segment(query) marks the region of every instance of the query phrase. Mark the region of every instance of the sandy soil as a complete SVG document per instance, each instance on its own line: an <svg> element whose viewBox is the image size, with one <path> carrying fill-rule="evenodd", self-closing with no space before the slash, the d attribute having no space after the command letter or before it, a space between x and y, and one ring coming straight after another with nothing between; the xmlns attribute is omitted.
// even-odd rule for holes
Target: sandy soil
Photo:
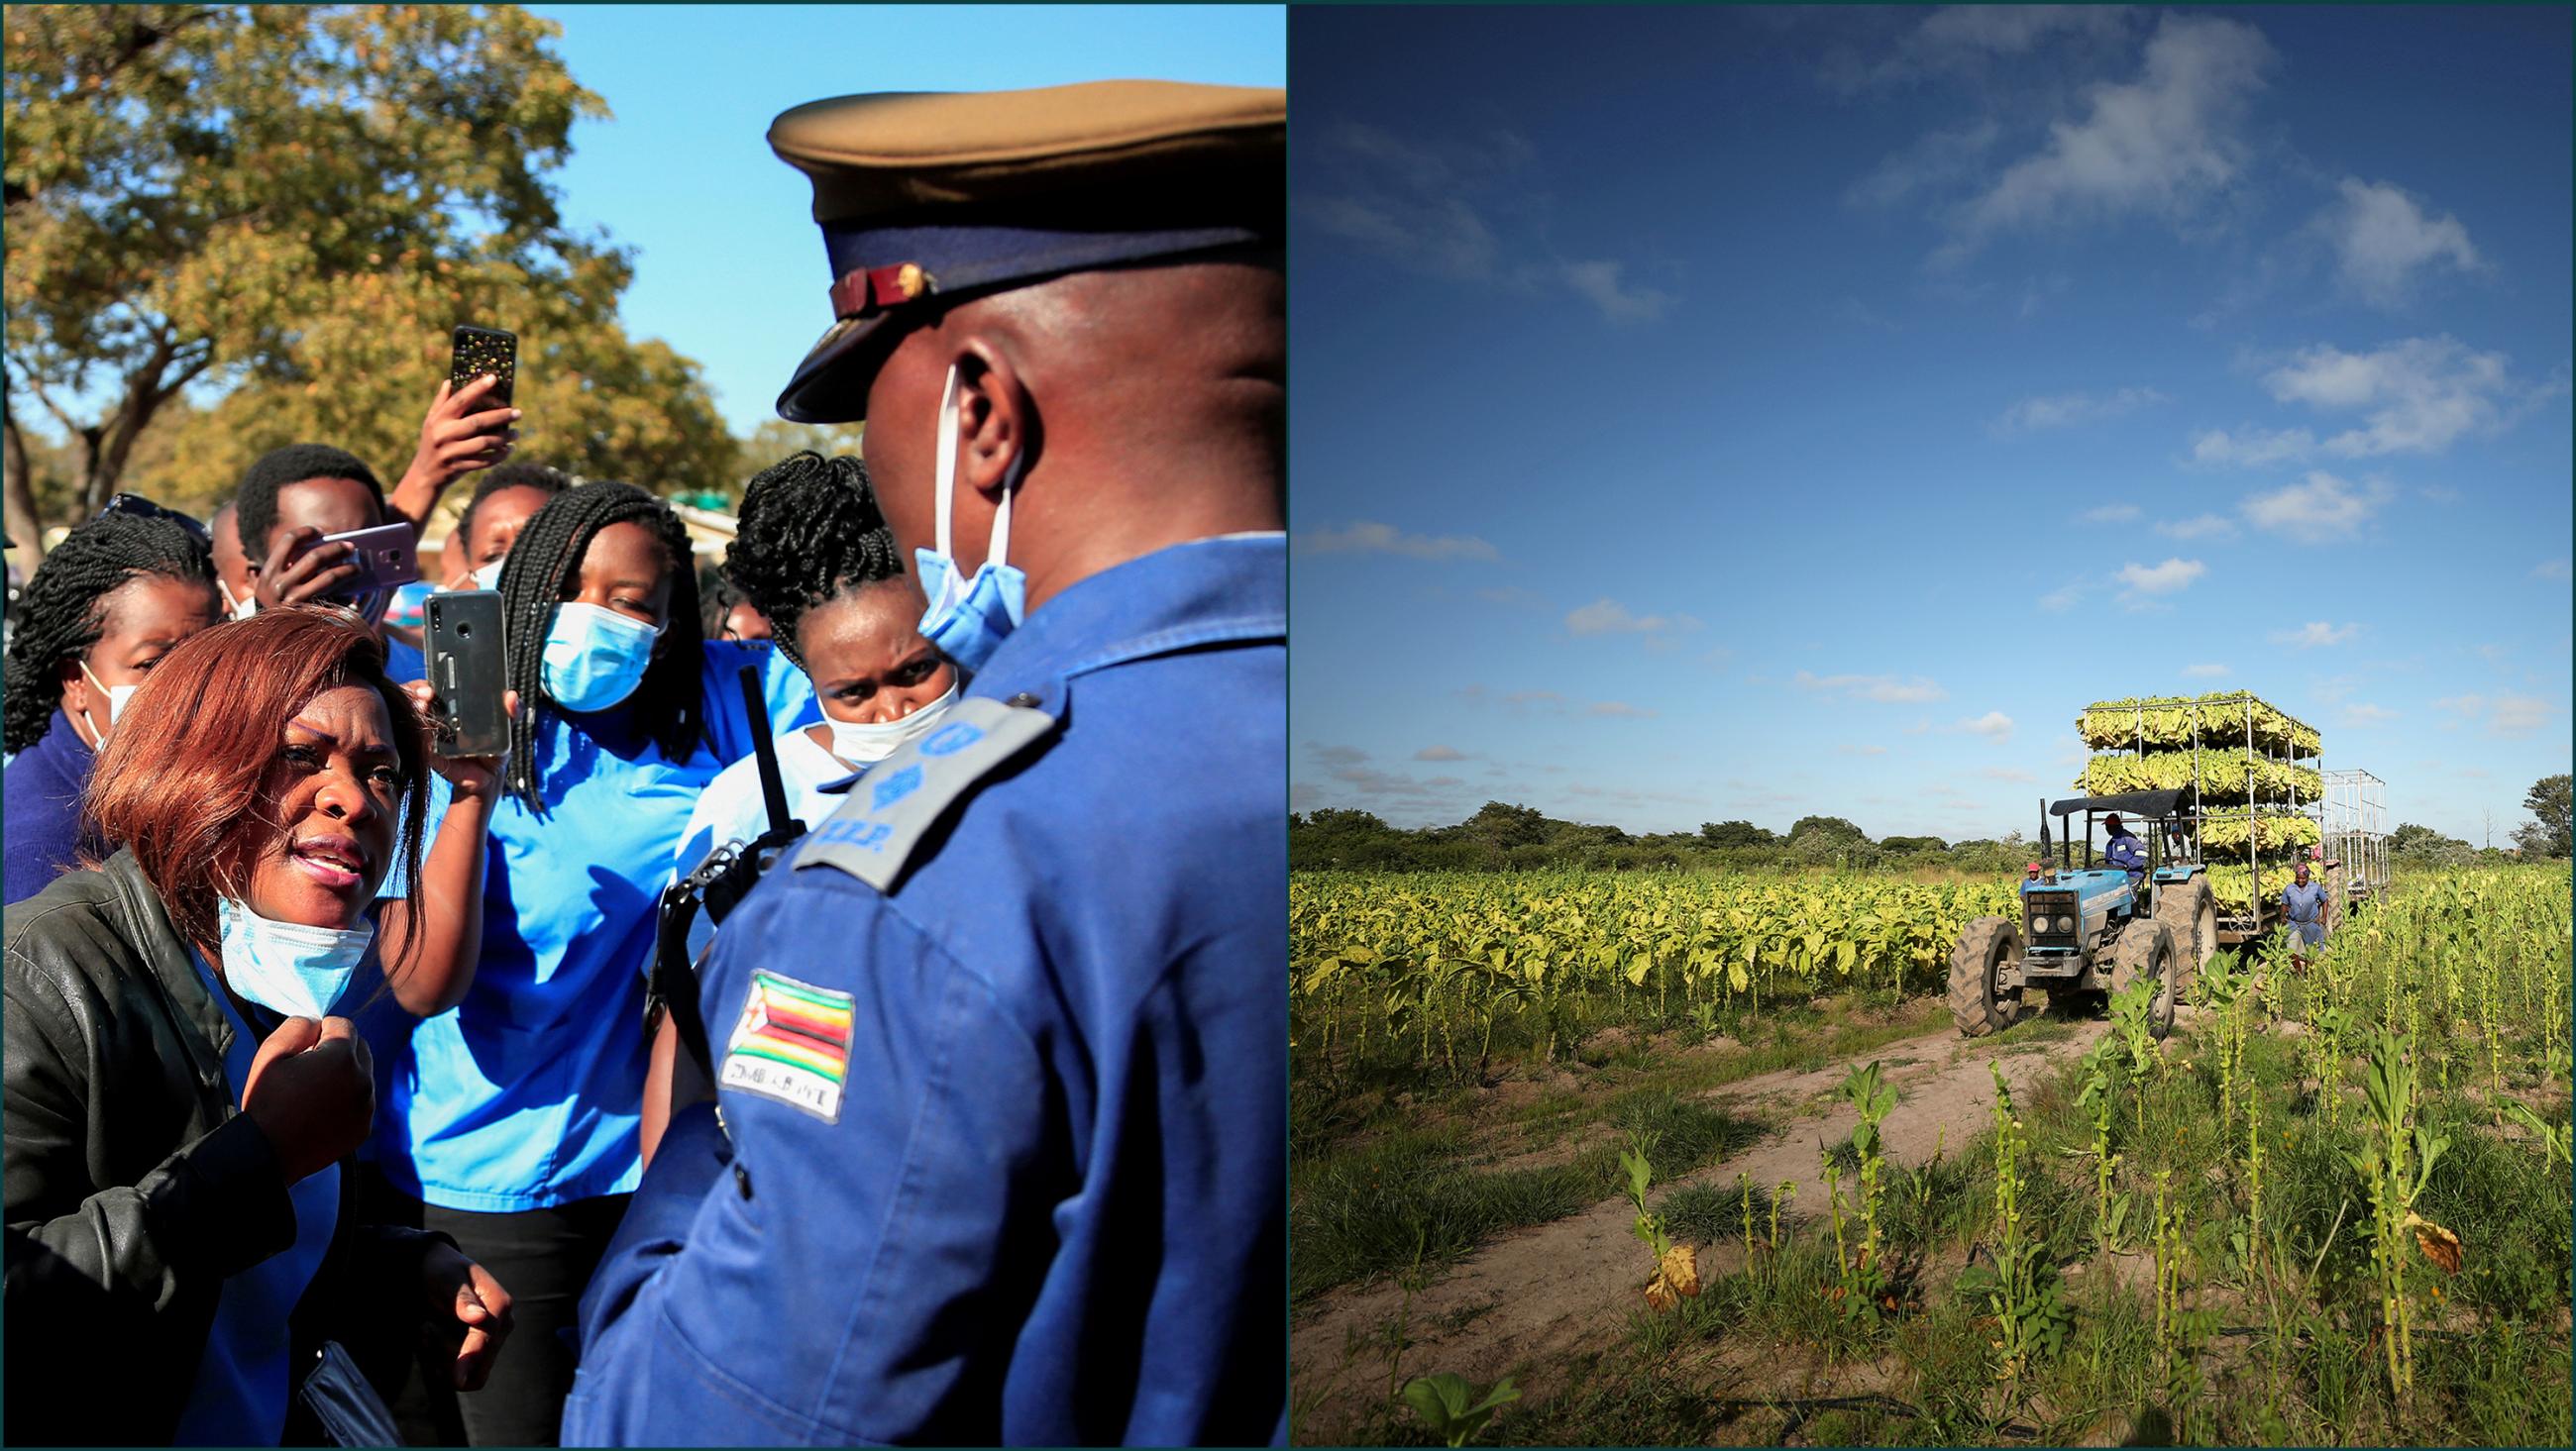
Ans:
<svg viewBox="0 0 2576 1451"><path fill-rule="evenodd" d="M1407 1371L1450 1370L1475 1381L1490 1381L1525 1363L1550 1361L1601 1343L1621 1325L1649 1273L1645 1253L1630 1234L1633 1212L1624 1198L1611 1198L1574 1216L1500 1238L1416 1293L1408 1310L1400 1287L1386 1283L1337 1289L1306 1309L1292 1329L1292 1373L1299 1403L1313 1407L1298 1429L1302 1443L1336 1442L1386 1390L1384 1352L1370 1342L1402 1313L1410 1319ZM1882 1126L1888 1158L1902 1166L1927 1162L1940 1142L1954 1149L1987 1127L1994 1089L1986 1063L1996 1061L2016 1093L2089 1049L2107 1025L2079 1020L2072 1035L2046 1042L2010 1043L1963 1039L1949 1026L1869 1049L1858 1061L1881 1060L1901 1099ZM1739 1172L1766 1189L1794 1180L1800 1217L1825 1203L1823 1148L1846 1138L1858 1120L1850 1107L1827 1097L1853 1065L1841 1061L1818 1070L1775 1072L1725 1085L1703 1096L1785 1126L1746 1150L1659 1187L1704 1183L1732 1185ZM1740 1249L1722 1244L1701 1249L1704 1275L1735 1269Z"/></svg>

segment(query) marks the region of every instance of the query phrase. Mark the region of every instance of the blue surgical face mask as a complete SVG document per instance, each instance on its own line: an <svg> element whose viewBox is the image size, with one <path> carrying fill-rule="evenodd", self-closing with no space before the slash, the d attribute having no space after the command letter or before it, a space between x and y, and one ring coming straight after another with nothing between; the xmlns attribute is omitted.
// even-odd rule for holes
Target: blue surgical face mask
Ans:
<svg viewBox="0 0 2576 1451"><path fill-rule="evenodd" d="M951 685L943 695L895 721L869 724L847 722L827 717L825 722L831 735L833 755L851 765L867 765L886 758L903 745L933 729L958 698L959 686L953 678Z"/></svg>
<svg viewBox="0 0 2576 1451"><path fill-rule="evenodd" d="M1025 615L1025 578L1023 572L1006 564L1010 511L1021 463L1016 453L1005 477L985 560L972 577L960 576L952 550L952 514L957 465L958 376L952 363L943 388L936 455L936 549L916 548L916 560L928 604L918 632L964 669L978 671Z"/></svg>
<svg viewBox="0 0 2576 1451"><path fill-rule="evenodd" d="M320 1019L344 1003L373 938L374 922L362 918L359 928L341 930L274 921L258 914L239 901L219 899L220 948L225 983L239 996L286 1015Z"/></svg>
<svg viewBox="0 0 2576 1451"><path fill-rule="evenodd" d="M606 608L569 601L555 607L543 649L541 679L547 694L565 710L582 713L606 710L621 704L637 690L650 664L662 627L648 626Z"/></svg>

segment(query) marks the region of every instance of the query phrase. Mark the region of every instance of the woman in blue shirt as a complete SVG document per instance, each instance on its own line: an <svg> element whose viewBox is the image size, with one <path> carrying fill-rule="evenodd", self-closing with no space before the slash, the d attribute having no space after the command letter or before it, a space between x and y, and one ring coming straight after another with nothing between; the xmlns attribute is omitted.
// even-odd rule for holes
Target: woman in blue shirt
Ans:
<svg viewBox="0 0 2576 1451"><path fill-rule="evenodd" d="M575 1364L570 1342L554 1331L572 1325L579 1296L640 1175L638 1122L645 1057L640 1024L657 897L697 795L724 767L753 750L735 670L746 663L764 670L767 708L782 731L814 718L811 687L772 652L702 639L687 533L667 505L631 485L599 482L571 489L545 504L511 547L500 577L510 684L530 706L514 721L503 798L492 815L480 965L472 988L456 1008L418 1023L389 1074L377 1149L387 1180L422 1201L425 1227L448 1234L513 1288L522 1334L490 1386L460 1409L474 1445L552 1445Z"/></svg>
<svg viewBox="0 0 2576 1451"><path fill-rule="evenodd" d="M13 756L5 776L5 901L33 897L80 856L79 799L100 745L113 730L124 705L161 658L185 640L222 619L207 535L191 521L133 496L119 496L106 512L72 530L41 563L28 583L22 616L11 636L6 668L5 744Z"/></svg>
<svg viewBox="0 0 2576 1451"><path fill-rule="evenodd" d="M960 673L917 628L927 606L918 579L906 573L859 459L803 452L758 473L745 489L736 539L726 553L725 576L771 625L773 645L812 682L824 719L775 743L790 814L812 829L842 800L822 788L845 781L935 725L960 693ZM683 836L674 871L684 875L718 845L754 839L769 828L755 760L743 760L720 774L701 797Z"/></svg>

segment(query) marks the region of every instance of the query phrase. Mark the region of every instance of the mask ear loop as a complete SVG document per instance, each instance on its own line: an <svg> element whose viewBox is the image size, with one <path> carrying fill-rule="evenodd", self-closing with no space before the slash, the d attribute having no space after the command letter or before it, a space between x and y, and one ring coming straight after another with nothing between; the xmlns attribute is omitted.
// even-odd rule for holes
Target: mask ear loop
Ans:
<svg viewBox="0 0 2576 1451"><path fill-rule="evenodd" d="M66 711L66 718L74 721L76 727L86 726L89 733L82 736L85 743L95 752L103 745L104 733L97 730L95 722L88 719L88 712L84 711L80 716L72 716ZM76 665L93 690L105 697L107 689L90 670L85 661L76 659ZM113 717L114 713L112 705L110 711L110 728L114 725Z"/></svg>
<svg viewBox="0 0 2576 1451"><path fill-rule="evenodd" d="M952 363L944 380L935 463L936 508L935 535L939 554L951 561L951 579L955 577L952 527L954 490L957 468L957 429L959 413L957 364ZM1007 564L1011 509L1024 457L1016 450L1001 485L1001 495L984 560L974 574L980 575L984 567Z"/></svg>

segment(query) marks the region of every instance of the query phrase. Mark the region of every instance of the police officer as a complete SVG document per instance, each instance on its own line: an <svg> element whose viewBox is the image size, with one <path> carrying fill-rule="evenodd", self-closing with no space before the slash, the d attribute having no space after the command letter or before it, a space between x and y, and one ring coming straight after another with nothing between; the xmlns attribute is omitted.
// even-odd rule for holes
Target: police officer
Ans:
<svg viewBox="0 0 2576 1451"><path fill-rule="evenodd" d="M876 765L730 916L700 983L715 1092L665 1032L647 1096L672 1105L622 1229L583 1302L581 1375L565 1417L566 1443L1241 1443L1284 1440L1285 778L1283 93L1125 81L1009 93L855 96L790 110L770 130L772 148L812 178L838 317L779 400L791 421L867 421L868 461L884 513L932 602L921 629L974 675L943 726Z"/></svg>

